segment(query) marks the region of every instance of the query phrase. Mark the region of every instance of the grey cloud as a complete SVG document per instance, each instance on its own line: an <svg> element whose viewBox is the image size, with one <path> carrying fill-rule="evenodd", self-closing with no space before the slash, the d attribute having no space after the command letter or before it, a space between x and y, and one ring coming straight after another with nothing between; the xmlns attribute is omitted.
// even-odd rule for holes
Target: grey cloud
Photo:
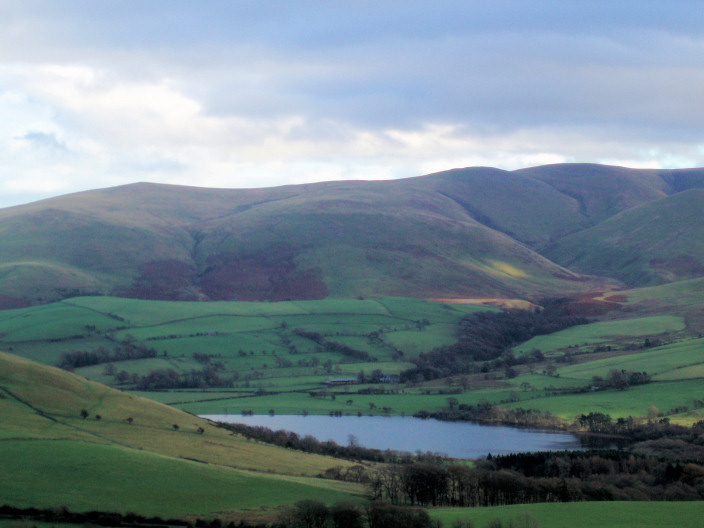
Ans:
<svg viewBox="0 0 704 528"><path fill-rule="evenodd" d="M108 72L110 80L164 80L203 105L203 112L211 116L255 118L258 124L282 117L301 116L302 124L292 129L286 139L347 141L355 131L416 130L433 123L455 124L458 134L500 135L522 130L569 130L572 137L584 136L592 146L602 139L627 144L633 153L641 140L645 149L677 143L680 150L689 152L687 145L698 145L704 112L699 91L704 84L704 12L699 1L613 0L567 1L399 1L211 1L207 2L130 0L94 2L55 0L24 2L0 0L0 61L89 65ZM159 160L138 161L112 170L178 172L181 168ZM49 149L52 137L26 139ZM54 109L64 121L71 121L71 110ZM253 135L270 132L265 123ZM555 144L550 151L571 147ZM54 136L54 149L63 146Z"/></svg>
<svg viewBox="0 0 704 528"><path fill-rule="evenodd" d="M608 122L625 126L663 128L694 124L702 118L697 90L704 70L698 65L701 42L638 31L620 34L619 39L571 36L563 33L542 34L526 33L491 35L470 35L426 41L408 39L390 39L381 45L370 43L328 52L274 56L252 65L245 75L235 64L213 77L217 87L206 100L206 109L214 114L259 115L305 115L315 119L345 120L363 127L415 127L420 122L440 121L482 127L510 128L551 124Z"/></svg>

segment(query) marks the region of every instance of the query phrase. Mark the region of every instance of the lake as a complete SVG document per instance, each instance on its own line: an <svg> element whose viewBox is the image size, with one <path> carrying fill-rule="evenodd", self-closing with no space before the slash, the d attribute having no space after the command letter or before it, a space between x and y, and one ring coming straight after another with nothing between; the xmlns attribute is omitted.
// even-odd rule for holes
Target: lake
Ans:
<svg viewBox="0 0 704 528"><path fill-rule="evenodd" d="M415 453L419 451L441 453L453 458L471 459L485 456L490 453L494 455L519 452L582 449L580 440L574 436L566 433L514 428L505 426L491 426L465 422L448 422L431 419L422 419L410 417L356 416L333 417L322 415L256 415L252 416L232 415L207 415L202 417L215 421L246 424L252 426L262 426L275 430L283 429L294 432L301 436L310 435L321 441L331 440L341 445L349 445L352 438L357 444L367 448L388 449Z"/></svg>

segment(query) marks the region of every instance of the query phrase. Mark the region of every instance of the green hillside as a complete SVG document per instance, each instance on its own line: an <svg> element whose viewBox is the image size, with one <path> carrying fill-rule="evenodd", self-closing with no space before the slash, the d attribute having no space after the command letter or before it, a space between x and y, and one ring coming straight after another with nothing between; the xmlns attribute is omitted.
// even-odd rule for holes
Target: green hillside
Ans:
<svg viewBox="0 0 704 528"><path fill-rule="evenodd" d="M341 500L357 500L363 489L355 485L311 478L330 467L350 465L344 461L296 452L247 441L194 416L154 402L123 393L64 371L40 365L12 355L0 353L0 472L4 476L0 503L23 507L31 506L43 508L65 506L74 511L99 510L175 516L244 510L288 504L313 495L329 503Z"/></svg>
<svg viewBox="0 0 704 528"><path fill-rule="evenodd" d="M553 263L552 259L586 273L631 280L648 271L619 257L624 250L602 239L603 251L585 251L580 233L623 212L702 186L702 171L645 171L595 165L565 164L509 172L486 168L460 169L417 178L371 182L335 182L254 190L208 189L150 184L137 184L75 194L0 210L0 305L7 307L47 302L81 294L105 294L162 300L270 300L373 297L389 295L426 298L445 297L517 297L530 299L593 289L601 284ZM664 280L700 274L695 262L676 255L655 264L654 274ZM555 242L546 257L535 251ZM656 238L643 238L643 245L662 243Z"/></svg>
<svg viewBox="0 0 704 528"><path fill-rule="evenodd" d="M545 254L557 262L579 272L614 277L632 286L646 286L693 278L704 274L704 245L700 244L704 237L704 189L691 189L623 212L593 227L562 239L546 250Z"/></svg>
<svg viewBox="0 0 704 528"><path fill-rule="evenodd" d="M519 173L486 168L466 168L443 172L418 179L430 190L440 193L461 205L471 217L496 230L506 234L532 247L538 247L563 234L569 233L588 224L588 219L580 209L579 202L572 197L559 191L552 186L536 178L523 176Z"/></svg>
<svg viewBox="0 0 704 528"><path fill-rule="evenodd" d="M593 225L625 210L654 201L687 189L704 187L704 172L700 169L670 170L635 170L622 167L588 164L557 164L518 170L514 174L535 178L546 183L564 195L571 197L579 203L580 211L588 220L588 224Z"/></svg>

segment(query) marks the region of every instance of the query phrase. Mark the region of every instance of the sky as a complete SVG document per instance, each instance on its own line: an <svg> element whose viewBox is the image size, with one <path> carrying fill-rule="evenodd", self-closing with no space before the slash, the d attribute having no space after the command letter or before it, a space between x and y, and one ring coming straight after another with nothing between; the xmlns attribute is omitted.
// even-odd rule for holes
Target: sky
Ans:
<svg viewBox="0 0 704 528"><path fill-rule="evenodd" d="M704 2L668 0L444 1L145 0L0 0L0 208L67 193L143 181L212 187L260 187L334 180L403 178L467 166L490 166L508 170L560 162L595 162L639 168L704 167Z"/></svg>

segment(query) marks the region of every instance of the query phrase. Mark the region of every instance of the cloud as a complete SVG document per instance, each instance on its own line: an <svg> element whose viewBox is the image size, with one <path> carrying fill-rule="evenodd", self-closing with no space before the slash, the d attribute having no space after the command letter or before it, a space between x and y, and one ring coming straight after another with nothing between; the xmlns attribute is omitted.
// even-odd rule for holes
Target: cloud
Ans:
<svg viewBox="0 0 704 528"><path fill-rule="evenodd" d="M47 194L140 180L225 186L260 186L329 179L367 179L409 176L467 165L489 165L507 169L561 161L617 162L624 165L678 167L704 164L704 147L699 133L704 115L699 92L704 84L702 14L696 2L623 1L619 2L510 1L484 2L450 1L440 4L420 1L358 2L204 2L110 1L90 3L62 0L21 3L0 0L5 15L0 23L0 187L16 201L31 198L18 182L37 180Z"/></svg>

